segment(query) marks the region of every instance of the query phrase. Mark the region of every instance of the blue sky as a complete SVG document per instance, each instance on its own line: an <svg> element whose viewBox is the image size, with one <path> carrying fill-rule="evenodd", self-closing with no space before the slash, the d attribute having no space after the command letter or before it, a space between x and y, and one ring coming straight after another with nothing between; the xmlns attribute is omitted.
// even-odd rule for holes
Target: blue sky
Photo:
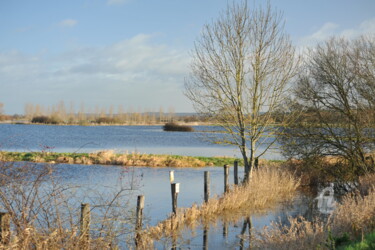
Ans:
<svg viewBox="0 0 375 250"><path fill-rule="evenodd" d="M189 72L189 53L204 24L216 19L227 4L228 0L153 0L32 0L0 0L0 102L4 103L5 112L9 114L22 114L26 103L40 104L46 107L54 105L61 101L74 104L77 110L83 102L87 109L97 106L104 107L123 105L125 109L156 111L161 107L165 110L172 108L178 112L193 112L191 102L183 95L183 83ZM306 48L335 34L351 38L364 34L375 34L375 0L270 0L271 5L278 10L283 12L286 23L285 28L298 48ZM264 4L266 1L252 0L248 3Z"/></svg>

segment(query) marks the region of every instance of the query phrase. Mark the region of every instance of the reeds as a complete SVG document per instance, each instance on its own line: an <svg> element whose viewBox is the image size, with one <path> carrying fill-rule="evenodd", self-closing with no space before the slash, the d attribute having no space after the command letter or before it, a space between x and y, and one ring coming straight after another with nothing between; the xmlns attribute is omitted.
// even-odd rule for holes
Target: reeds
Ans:
<svg viewBox="0 0 375 250"><path fill-rule="evenodd" d="M261 231L257 232L257 236L252 239L252 244L255 249L333 249L338 245L338 240L346 235L352 239L363 238L364 234L370 233L375 230L375 189L374 182L369 186L367 180L373 180L374 174L361 177L362 181L360 184L359 190L365 191L367 195L363 195L358 191L347 194L337 206L333 213L325 223L316 218L312 222L302 217L294 218L290 217L286 226L281 223L276 222L265 228Z"/></svg>
<svg viewBox="0 0 375 250"><path fill-rule="evenodd" d="M247 215L252 212L260 211L266 208L274 206L280 202L290 199L294 196L296 190L299 185L299 180L295 179L293 175L273 167L266 167L255 171L251 181L244 185L232 187L230 191L221 197L210 198L208 202L199 206L195 205L186 209L180 209L177 214L172 216L166 220L161 222L155 226L147 228L140 234L141 242L145 248L152 246L154 240L158 240L164 237L172 237L177 234L186 227L193 228L198 225L216 221L220 217L233 217L237 218L240 213Z"/></svg>
<svg viewBox="0 0 375 250"><path fill-rule="evenodd" d="M131 173L124 172L120 174L117 185L107 189L100 190L96 185L94 190L89 186L81 186L64 183L55 169L46 164L16 163L9 163L0 161L0 211L5 212L10 224L2 221L1 227L3 233L0 237L0 249L89 249L83 247L89 245L90 249L115 249L120 238L130 237L133 244L134 226L135 219L132 208L127 191L136 187L135 182L128 183L123 177ZM90 240L80 235L80 210L78 206L84 199L89 199L92 206L91 215ZM82 195L77 195L77 188Z"/></svg>
<svg viewBox="0 0 375 250"><path fill-rule="evenodd" d="M82 164L89 165L93 164L110 165L133 166L165 167L193 167L216 166L222 166L225 164L232 164L235 158L221 157L194 157L188 156L166 155L143 154L135 152L118 154L113 150L107 150L91 153L66 153L44 152L30 152L26 153L22 152L4 152L0 151L0 160L7 161L20 161L43 162L54 164L55 163L78 164Z"/></svg>

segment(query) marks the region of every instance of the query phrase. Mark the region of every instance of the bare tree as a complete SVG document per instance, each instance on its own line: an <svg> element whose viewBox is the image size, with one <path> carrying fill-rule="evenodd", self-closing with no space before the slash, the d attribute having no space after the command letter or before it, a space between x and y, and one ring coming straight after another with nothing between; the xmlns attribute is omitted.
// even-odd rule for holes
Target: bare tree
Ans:
<svg viewBox="0 0 375 250"><path fill-rule="evenodd" d="M342 38L333 38L311 49L306 57L305 69L297 82L295 92L296 100L299 104L298 108L304 110L304 116L286 134L284 138L284 151L290 157L308 158L324 156L337 156L346 164L340 164L346 169L337 169L340 175L351 173L354 177L374 169L374 163L369 155L375 148L375 50L375 37L362 37L353 41Z"/></svg>
<svg viewBox="0 0 375 250"><path fill-rule="evenodd" d="M285 97L289 80L296 74L297 62L294 49L288 36L284 31L284 24L281 14L272 10L269 4L264 9L260 7L250 10L246 1L230 4L215 22L205 25L192 53L191 76L185 82L186 95L193 103L196 110L200 113L214 118L224 130L227 136L223 139L218 139L221 143L238 146L245 162L246 178L250 178L256 158L262 156L271 146L274 142L274 135L281 127L270 126L274 123L273 115L279 108Z"/></svg>

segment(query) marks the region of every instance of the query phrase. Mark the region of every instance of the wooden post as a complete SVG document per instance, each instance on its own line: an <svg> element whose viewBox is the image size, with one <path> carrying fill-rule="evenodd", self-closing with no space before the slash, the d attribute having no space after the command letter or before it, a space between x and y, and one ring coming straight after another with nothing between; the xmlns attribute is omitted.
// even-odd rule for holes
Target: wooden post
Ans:
<svg viewBox="0 0 375 250"><path fill-rule="evenodd" d="M87 249L89 248L90 234L90 210L90 205L87 203L82 203L81 206L81 217L80 224L81 228L80 235L82 240L83 246L83 248Z"/></svg>
<svg viewBox="0 0 375 250"><path fill-rule="evenodd" d="M172 201L172 211L175 216L177 213L177 201L179 190L180 183L172 183L171 185Z"/></svg>
<svg viewBox="0 0 375 250"><path fill-rule="evenodd" d="M139 244L141 240L139 232L142 228L143 211L144 207L144 202L145 198L144 195L139 195L137 198L137 202L136 219L136 228L135 226L136 234L135 241L136 249L138 249Z"/></svg>
<svg viewBox="0 0 375 250"><path fill-rule="evenodd" d="M169 171L170 183L173 183L174 181L174 170L170 170L172 171Z"/></svg>
<svg viewBox="0 0 375 250"><path fill-rule="evenodd" d="M209 199L210 195L210 176L209 171L204 171L204 201L207 203Z"/></svg>
<svg viewBox="0 0 375 250"><path fill-rule="evenodd" d="M8 245L10 241L10 214L5 212L1 212L0 215L0 242L4 245Z"/></svg>
<svg viewBox="0 0 375 250"><path fill-rule="evenodd" d="M229 165L224 165L224 193L230 192L229 191Z"/></svg>
<svg viewBox="0 0 375 250"><path fill-rule="evenodd" d="M241 250L244 249L244 245L245 235L246 230L248 227L249 237L248 235L249 243L249 249L251 249L251 238L252 222L252 218L248 217L244 220L243 226L241 232L240 248Z"/></svg>
<svg viewBox="0 0 375 250"><path fill-rule="evenodd" d="M136 219L136 231L138 231L142 229L142 222L143 216L144 202L145 198L144 195L139 195L137 198L137 202Z"/></svg>
<svg viewBox="0 0 375 250"><path fill-rule="evenodd" d="M228 223L227 222L223 222L223 237L226 238L227 238L228 234Z"/></svg>
<svg viewBox="0 0 375 250"><path fill-rule="evenodd" d="M236 159L234 162L234 184L237 185L238 185L239 181L238 174L238 162Z"/></svg>
<svg viewBox="0 0 375 250"><path fill-rule="evenodd" d="M208 233L209 229L208 225L204 225L203 230L203 250L208 250Z"/></svg>
<svg viewBox="0 0 375 250"><path fill-rule="evenodd" d="M173 233L172 238L172 243L171 250L177 250L177 234L175 233Z"/></svg>

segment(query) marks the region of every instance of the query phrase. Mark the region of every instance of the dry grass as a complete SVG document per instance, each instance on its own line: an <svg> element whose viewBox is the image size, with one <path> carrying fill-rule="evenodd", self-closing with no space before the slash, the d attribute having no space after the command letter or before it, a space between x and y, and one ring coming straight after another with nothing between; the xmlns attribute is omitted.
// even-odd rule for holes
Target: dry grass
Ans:
<svg viewBox="0 0 375 250"><path fill-rule="evenodd" d="M353 193L347 194L337 206L334 212L328 220L324 223L317 219L311 222L302 217L296 218L288 218L290 226L285 226L280 223L273 223L268 227L257 233L257 237L252 239L254 248L265 249L331 249L335 244L330 237L330 232L335 237L340 237L347 233L353 239L357 238L371 232L375 229L375 190L374 181L370 186L368 180L374 180L374 174L362 177L359 189L364 191L368 194L364 197L359 191Z"/></svg>
<svg viewBox="0 0 375 250"><path fill-rule="evenodd" d="M18 232L17 236L12 236L11 240L8 245L4 245L0 244L0 249L32 249L45 250L70 249L74 250L87 249L112 249L111 246L113 242L113 239L105 238L98 238L90 240L90 247L86 247L86 241L79 236L78 229L71 231L65 230L60 228L48 233L41 234L40 231L34 228L30 227L26 228L22 232Z"/></svg>
<svg viewBox="0 0 375 250"><path fill-rule="evenodd" d="M313 223L306 220L302 217L296 218L292 218L288 218L289 226L282 226L280 223L274 222L268 227L264 228L262 232L258 233L254 239L251 239L254 248L259 249L286 249L284 250L294 249L298 250L299 249L316 249L320 244L326 240L327 236L327 231L323 222L317 221Z"/></svg>
<svg viewBox="0 0 375 250"><path fill-rule="evenodd" d="M113 165L132 166L139 166L162 167L201 167L206 166L206 163L195 158L186 156L181 156L177 158L169 155L153 155L149 154L133 153L117 154L112 150L108 150L106 151L102 151L95 153L89 154L89 158L93 164Z"/></svg>
<svg viewBox="0 0 375 250"><path fill-rule="evenodd" d="M152 248L153 240L158 240L164 237L168 238L180 233L185 227L193 228L199 224L205 224L223 217L233 215L237 218L242 211L247 213L258 211L271 207L280 202L290 199L294 196L296 190L299 185L299 181L294 178L290 173L280 171L276 168L266 167L255 171L251 182L245 185L234 187L226 194L218 198L212 198L206 203L200 206L195 205L186 209L180 209L176 216L172 216L166 220L161 222L156 226L147 228L141 234L140 243L145 249Z"/></svg>
<svg viewBox="0 0 375 250"><path fill-rule="evenodd" d="M91 213L90 242L90 249L114 249L120 238L124 240L130 236L133 244L134 226L134 214L127 191L136 188L136 183L128 183L124 177L133 173L121 172L118 181L118 185L102 190L88 186L71 185L63 181L57 170L46 164L41 165L28 163L24 164L0 162L0 212L7 212L8 223L2 223L1 228L6 224L10 225L10 234L0 236L0 249L86 249L81 245L86 241L80 234L80 212L79 205L84 198L90 200ZM2 243L6 238L8 242L4 246Z"/></svg>

